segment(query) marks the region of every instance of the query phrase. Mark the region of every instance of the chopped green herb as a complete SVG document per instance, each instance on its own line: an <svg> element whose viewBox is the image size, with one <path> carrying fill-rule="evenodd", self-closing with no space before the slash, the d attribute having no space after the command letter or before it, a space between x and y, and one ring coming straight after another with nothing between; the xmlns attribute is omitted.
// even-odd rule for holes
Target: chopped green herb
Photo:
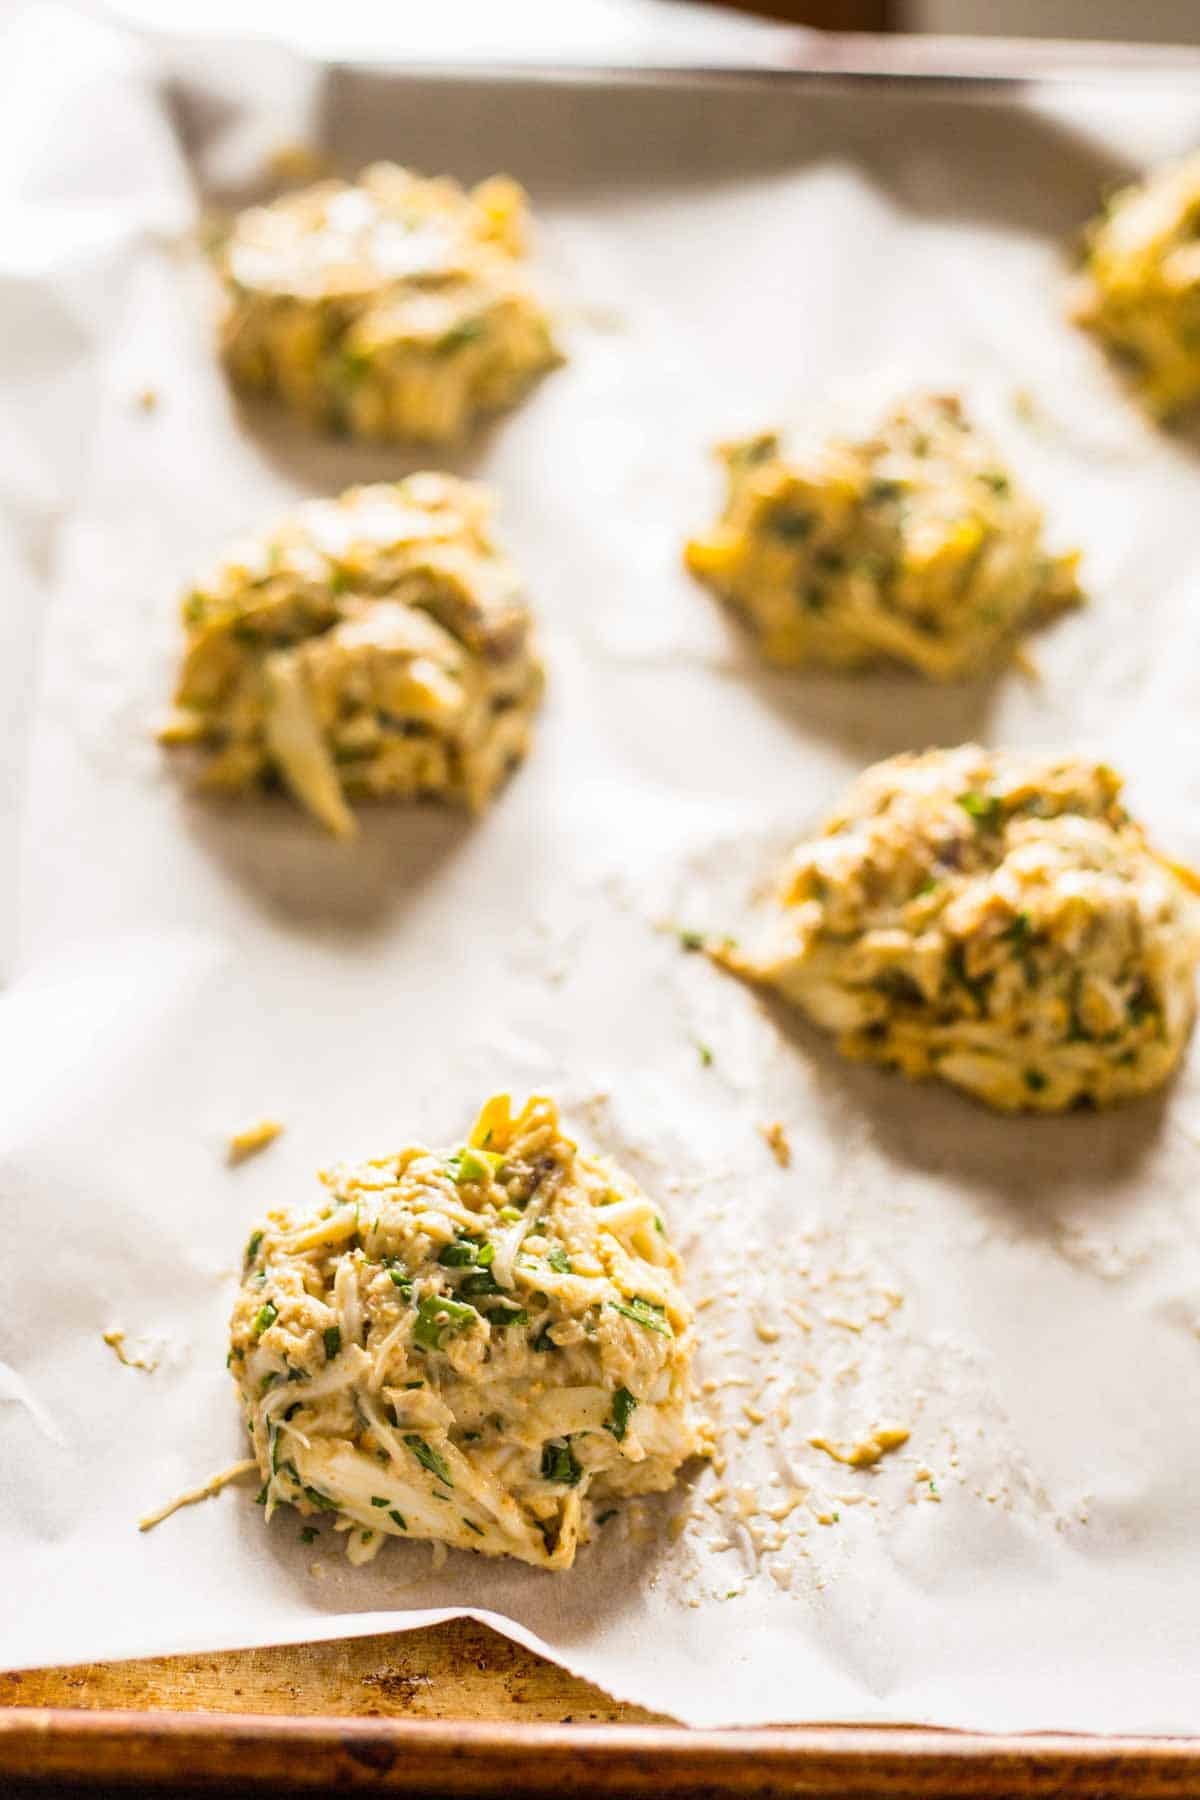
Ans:
<svg viewBox="0 0 1200 1800"><path fill-rule="evenodd" d="M267 1503L270 1485L269 1479L261 1488L255 1498L255 1504L264 1507Z"/></svg>
<svg viewBox="0 0 1200 1800"><path fill-rule="evenodd" d="M545 1353L553 1350L558 1347L550 1335L550 1323L548 1322L530 1342L530 1350L539 1353Z"/></svg>
<svg viewBox="0 0 1200 1800"><path fill-rule="evenodd" d="M1031 933L1031 925L1029 913L1020 911L1015 914L1011 923L1003 934L1006 939L1018 945L1023 945Z"/></svg>
<svg viewBox="0 0 1200 1800"><path fill-rule="evenodd" d="M504 1223L516 1223L522 1216L520 1209L511 1205L506 1205L499 1210L499 1219Z"/></svg>
<svg viewBox="0 0 1200 1800"><path fill-rule="evenodd" d="M1023 1070L1023 1079L1026 1087L1032 1092L1037 1093L1042 1091L1046 1088L1048 1079L1045 1074L1035 1068L1030 1067Z"/></svg>
<svg viewBox="0 0 1200 1800"><path fill-rule="evenodd" d="M429 1350L440 1349L449 1338L470 1327L478 1317L475 1309L444 1296L428 1295L420 1300L417 1310L417 1320L413 1329L413 1342L422 1348Z"/></svg>
<svg viewBox="0 0 1200 1800"><path fill-rule="evenodd" d="M323 1335L324 1346L327 1361L332 1361L339 1355L341 1347L341 1332L339 1326L335 1325L324 1329Z"/></svg>
<svg viewBox="0 0 1200 1800"><path fill-rule="evenodd" d="M815 515L811 512L784 504L773 507L764 521L767 530L787 542L802 542L810 536L816 523Z"/></svg>
<svg viewBox="0 0 1200 1800"><path fill-rule="evenodd" d="M680 946L685 952L690 953L698 952L704 948L704 935L698 931L689 929L681 929L678 934Z"/></svg>
<svg viewBox="0 0 1200 1800"><path fill-rule="evenodd" d="M247 1270L254 1261L263 1239L264 1234L262 1230L257 1230L252 1234L247 1243L244 1255L244 1265Z"/></svg>
<svg viewBox="0 0 1200 1800"><path fill-rule="evenodd" d="M273 1302L267 1301L260 1309L254 1321L253 1330L255 1337L260 1337L265 1331L271 1327L278 1317L278 1310Z"/></svg>
<svg viewBox="0 0 1200 1800"><path fill-rule="evenodd" d="M446 1244L439 1253L438 1260L440 1265L448 1267L473 1267L477 1259L477 1246L471 1241L461 1240Z"/></svg>
<svg viewBox="0 0 1200 1800"><path fill-rule="evenodd" d="M654 1229L660 1234L665 1234L665 1227L661 1216L656 1214L654 1218Z"/></svg>
<svg viewBox="0 0 1200 1800"><path fill-rule="evenodd" d="M386 1497L371 1496L370 1504L374 1507L383 1509L387 1508L389 1503Z"/></svg>
<svg viewBox="0 0 1200 1800"><path fill-rule="evenodd" d="M561 1246L555 1245L549 1252L546 1259L551 1269L560 1273L571 1273L573 1268L565 1251Z"/></svg>
<svg viewBox="0 0 1200 1800"><path fill-rule="evenodd" d="M362 1531L360 1534L360 1541L365 1544L371 1542L375 1535L373 1531Z"/></svg>
<svg viewBox="0 0 1200 1800"><path fill-rule="evenodd" d="M937 878L931 877L924 881L916 891L915 897L924 897L936 890L940 883Z"/></svg>
<svg viewBox="0 0 1200 1800"><path fill-rule="evenodd" d="M483 1528L465 1516L466 1515L462 1515L462 1522L468 1529L477 1535L481 1536L485 1535Z"/></svg>
<svg viewBox="0 0 1200 1800"><path fill-rule="evenodd" d="M411 1299L413 1291L413 1280L402 1272L394 1268L389 1268L388 1272L390 1280L406 1299Z"/></svg>
<svg viewBox="0 0 1200 1800"><path fill-rule="evenodd" d="M613 1391L611 1414L604 1427L618 1442L623 1441L626 1435L629 1419L639 1403L637 1398L627 1387L621 1386Z"/></svg>
<svg viewBox="0 0 1200 1800"><path fill-rule="evenodd" d="M1010 480L1006 473L997 469L990 469L980 472L979 479L998 495L1003 495L1008 493L1010 489Z"/></svg>
<svg viewBox="0 0 1200 1800"><path fill-rule="evenodd" d="M455 354L459 349L479 340L487 334L487 321L477 318L460 321L443 333L434 346L436 355L447 356Z"/></svg>
<svg viewBox="0 0 1200 1800"><path fill-rule="evenodd" d="M476 1263L479 1268L484 1269L488 1268L493 1264L496 1254L495 1245L489 1241L485 1241L478 1249L476 1257Z"/></svg>
<svg viewBox="0 0 1200 1800"><path fill-rule="evenodd" d="M495 1306L486 1310L484 1314L490 1324L499 1328L506 1328L528 1323L528 1313L524 1308L513 1305Z"/></svg>
<svg viewBox="0 0 1200 1800"><path fill-rule="evenodd" d="M599 1527L604 1525L617 1515L617 1508L611 1508L596 1517L596 1525Z"/></svg>
<svg viewBox="0 0 1200 1800"><path fill-rule="evenodd" d="M322 1510L337 1512L338 1508L336 1502L312 1486L304 1486L305 1497L313 1504Z"/></svg>
<svg viewBox="0 0 1200 1800"><path fill-rule="evenodd" d="M1000 821L1002 814L1002 806L998 797L984 793L978 790L969 790L956 797L957 803L975 822L978 829L987 829L995 827Z"/></svg>
<svg viewBox="0 0 1200 1800"><path fill-rule="evenodd" d="M437 1478L451 1488L454 1484L447 1464L428 1444L423 1438L414 1434L406 1434L403 1440L419 1462Z"/></svg>
<svg viewBox="0 0 1200 1800"><path fill-rule="evenodd" d="M543 1480L570 1486L576 1486L582 1478L582 1468L574 1454L569 1437L547 1441L543 1446L540 1469Z"/></svg>
<svg viewBox="0 0 1200 1800"><path fill-rule="evenodd" d="M403 1530L407 1530L407 1526L405 1518L399 1511L392 1509L388 1513L389 1518Z"/></svg>
<svg viewBox="0 0 1200 1800"><path fill-rule="evenodd" d="M319 1531L317 1527L303 1527L299 1534L301 1543L310 1544L317 1540L319 1536Z"/></svg>
<svg viewBox="0 0 1200 1800"><path fill-rule="evenodd" d="M673 1330L664 1315L664 1308L657 1303L648 1300L640 1296L635 1296L628 1303L610 1302L617 1312L644 1327L669 1337L673 1337Z"/></svg>
<svg viewBox="0 0 1200 1800"><path fill-rule="evenodd" d="M696 1046L702 1067L712 1067L714 1060L714 1054L711 1048L707 1043L697 1040Z"/></svg>
<svg viewBox="0 0 1200 1800"><path fill-rule="evenodd" d="M457 1290L460 1295L475 1298L480 1296L497 1294L503 1291L497 1282L490 1268L486 1267L481 1269L476 1269L462 1279Z"/></svg>

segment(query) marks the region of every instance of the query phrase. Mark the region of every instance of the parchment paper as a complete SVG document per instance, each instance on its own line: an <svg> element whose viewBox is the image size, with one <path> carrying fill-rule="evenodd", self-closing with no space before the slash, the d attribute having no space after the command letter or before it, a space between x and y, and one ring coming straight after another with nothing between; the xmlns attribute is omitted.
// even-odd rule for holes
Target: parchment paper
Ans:
<svg viewBox="0 0 1200 1800"><path fill-rule="evenodd" d="M1064 89L1011 101L773 85L509 84L318 68L232 46L179 57L169 105L160 55L60 9L43 9L11 24L0 60L0 535L8 990L0 1000L0 1196L6 1232L0 1312L0 1656L11 1666L393 1630L468 1611L620 1694L697 1724L880 1718L985 1728L1186 1731L1197 1726L1200 1437L1200 1049L1164 1096L1112 1115L1021 1123L838 1061L828 1045L684 953L668 924L720 928L788 837L815 821L861 764L903 748L964 740L1081 746L1127 770L1133 803L1178 857L1199 859L1200 470L1194 446L1145 426L1094 350L1060 320L1064 243L1110 180L1195 139L1200 95ZM485 819L378 809L351 847L328 842L285 803L222 808L188 798L149 736L172 677L178 593L227 541L302 496L413 467L412 458L318 443L231 402L211 352L212 289L190 236L201 204L248 183L270 142L304 129L347 168L383 153L469 178L507 167L533 191L542 261L567 317L570 363L450 465L490 482L543 622L551 679L533 756ZM585 1141L622 1159L663 1201L701 1307L703 1400L719 1428L719 1465L611 1523L565 1576L397 1544L359 1572L283 1508L269 1529L241 1487L138 1536L136 1517L243 1453L224 1351L234 1269L251 1220L272 1201L310 1196L319 1164L461 1134L480 1099L500 1088L557 1092ZM1091 605L1036 641L1040 672L940 692L901 678L770 677L678 561L681 541L719 502L710 442L748 426L855 427L910 383L960 385L1046 503L1053 540L1084 544ZM872 1472L841 1467L808 1439L850 1443L887 1421L912 1435ZM267 1112L286 1121L284 1138L237 1172L223 1164L225 1135ZM154 1373L122 1366L101 1338L118 1327L161 1357ZM779 1122L794 1156L779 1167L759 1128Z"/></svg>

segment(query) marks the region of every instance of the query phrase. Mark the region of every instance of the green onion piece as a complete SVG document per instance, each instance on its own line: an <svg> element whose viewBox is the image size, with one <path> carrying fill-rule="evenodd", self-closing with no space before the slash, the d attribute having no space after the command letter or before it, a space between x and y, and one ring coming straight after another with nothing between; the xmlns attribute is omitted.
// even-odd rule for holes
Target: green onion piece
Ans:
<svg viewBox="0 0 1200 1800"><path fill-rule="evenodd" d="M389 1518L403 1530L407 1530L407 1524L403 1515L396 1510L392 1509L388 1513Z"/></svg>
<svg viewBox="0 0 1200 1800"><path fill-rule="evenodd" d="M541 1478L548 1481L569 1486L577 1486L582 1476L582 1468L574 1454L569 1437L547 1441L543 1446L540 1467Z"/></svg>
<svg viewBox="0 0 1200 1800"><path fill-rule="evenodd" d="M648 1300L640 1296L635 1296L628 1303L614 1302L610 1303L620 1314L646 1328L657 1332L668 1337L673 1337L674 1333L664 1314L664 1308L657 1303Z"/></svg>
<svg viewBox="0 0 1200 1800"><path fill-rule="evenodd" d="M496 1251L495 1245L489 1241L485 1241L479 1248L475 1259L478 1267L486 1269L491 1266L495 1259Z"/></svg>
<svg viewBox="0 0 1200 1800"><path fill-rule="evenodd" d="M637 1397L623 1385L613 1391L611 1414L604 1427L619 1442L623 1441L626 1435L629 1419L639 1403Z"/></svg>
<svg viewBox="0 0 1200 1800"><path fill-rule="evenodd" d="M411 1278L394 1268L389 1268L388 1272L390 1280L406 1299L411 1299L413 1291L413 1282Z"/></svg>
<svg viewBox="0 0 1200 1800"><path fill-rule="evenodd" d="M478 1316L475 1309L444 1296L426 1295L418 1304L416 1321L413 1331L413 1342L425 1349L440 1349L448 1338L466 1329L475 1322Z"/></svg>
<svg viewBox="0 0 1200 1800"><path fill-rule="evenodd" d="M247 1270L255 1259L258 1249L262 1242L264 1234L262 1230L257 1230L252 1234L247 1243L244 1255L244 1266Z"/></svg>
<svg viewBox="0 0 1200 1800"><path fill-rule="evenodd" d="M421 1465L449 1487L454 1485L447 1464L428 1444L423 1438L414 1434L406 1434L403 1440Z"/></svg>
<svg viewBox="0 0 1200 1800"><path fill-rule="evenodd" d="M389 1503L386 1497L371 1496L370 1504L374 1507L379 1508L387 1508Z"/></svg>
<svg viewBox="0 0 1200 1800"><path fill-rule="evenodd" d="M254 1321L253 1332L255 1337L259 1337L278 1319L278 1310L273 1302L269 1301L262 1306Z"/></svg>
<svg viewBox="0 0 1200 1800"><path fill-rule="evenodd" d="M556 1245L551 1248L546 1259L551 1269L561 1273L572 1273L572 1267L565 1250L560 1246Z"/></svg>
<svg viewBox="0 0 1200 1800"><path fill-rule="evenodd" d="M323 1335L324 1346L327 1361L332 1361L339 1355L341 1347L341 1332L339 1326L335 1325L324 1329Z"/></svg>
<svg viewBox="0 0 1200 1800"><path fill-rule="evenodd" d="M489 1181L495 1170L501 1166L504 1159L495 1153L475 1149L470 1146L464 1146L447 1159L446 1170L457 1184Z"/></svg>
<svg viewBox="0 0 1200 1800"><path fill-rule="evenodd" d="M481 1536L485 1535L483 1528L482 1528L463 1514L462 1522L469 1530L476 1534Z"/></svg>

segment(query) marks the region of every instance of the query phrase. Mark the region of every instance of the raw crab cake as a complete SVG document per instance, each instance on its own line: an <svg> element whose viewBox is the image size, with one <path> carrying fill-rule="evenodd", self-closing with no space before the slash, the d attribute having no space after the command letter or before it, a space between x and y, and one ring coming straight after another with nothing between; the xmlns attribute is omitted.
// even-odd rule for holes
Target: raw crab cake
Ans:
<svg viewBox="0 0 1200 1800"><path fill-rule="evenodd" d="M1200 932L1196 877L1158 856L1118 801L1122 782L1107 766L1078 759L1009 754L968 747L893 758L864 772L819 835L795 848L782 871L772 904L768 938L760 953L744 956L734 948L715 953L728 967L777 989L837 1039L845 1055L894 1067L913 1078L937 1076L1001 1110L1060 1111L1078 1103L1107 1104L1136 1096L1164 1082L1179 1059L1192 1021Z"/></svg>
<svg viewBox="0 0 1200 1800"><path fill-rule="evenodd" d="M200 759L200 784L207 789L242 791L281 781L316 818L340 836L355 830L350 799L435 797L479 810L526 749L543 679L530 617L513 567L491 539L487 491L445 475L423 474L307 503L273 529L233 550L208 582L192 590L183 604L186 645L173 716L159 735L170 746L190 746Z"/></svg>
<svg viewBox="0 0 1200 1800"><path fill-rule="evenodd" d="M788 667L812 662L847 671L890 659L938 681L963 678L1000 659L1015 634L1078 602L1077 555L1051 556L1043 549L1041 512L1005 469L987 438L970 424L957 397L919 393L891 411L873 437L858 443L834 442L802 460L787 458L775 434L762 435L723 447L729 490L724 512L714 531L687 544L686 561L692 572L745 618L768 661Z"/></svg>
<svg viewBox="0 0 1200 1800"><path fill-rule="evenodd" d="M238 215L217 257L228 301L221 333L223 356L236 385L277 396L310 423L369 439L447 442L458 438L484 413L513 404L536 376L559 360L547 314L525 271L526 195L515 182L495 176L467 192L450 179L424 179L391 163L367 167L355 183L327 181Z"/></svg>
<svg viewBox="0 0 1200 1800"><path fill-rule="evenodd" d="M1074 294L1073 317L1097 336L1125 369L1151 411L1164 418L1200 403L1200 151L1181 162L1157 170L1142 183L1119 190L1087 232L1083 269Z"/></svg>
<svg viewBox="0 0 1200 1800"><path fill-rule="evenodd" d="M486 1104L467 1142L446 1153L411 1147L378 1160L323 1172L326 1202L307 1210L275 1209L250 1236L231 1328L230 1363L262 1474L267 1514L284 1502L307 1514L330 1511L354 1561L367 1560L388 1535L424 1539L556 1569L568 1568L591 1529L592 1507L670 1488L682 1463L705 1448L689 1406L694 1317L680 1286L680 1264L653 1203L621 1172L581 1153L562 1133L553 1101L533 1098L514 1119L507 1096Z"/></svg>

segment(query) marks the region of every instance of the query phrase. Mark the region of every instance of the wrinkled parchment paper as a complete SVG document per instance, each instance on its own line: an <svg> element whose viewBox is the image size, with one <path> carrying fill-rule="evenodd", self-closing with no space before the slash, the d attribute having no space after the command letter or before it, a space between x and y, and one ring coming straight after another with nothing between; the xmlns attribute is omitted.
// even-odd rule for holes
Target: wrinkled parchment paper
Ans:
<svg viewBox="0 0 1200 1800"><path fill-rule="evenodd" d="M1062 244L1114 178L1197 137L1200 93L1058 89L1019 100L758 84L507 84L309 68L263 46L164 56L61 9L19 17L0 58L0 568L3 574L3 916L0 1382L0 1654L10 1666L385 1631L468 1611L614 1691L697 1724L879 1718L998 1729L1189 1730L1198 1725L1200 1547L1200 1045L1168 1094L1114 1115L1021 1123L838 1061L827 1044L683 952L672 929L722 927L788 836L814 821L860 765L894 751L969 738L1094 749L1128 771L1132 801L1177 855L1200 860L1200 468L1195 447L1144 425L1095 351L1061 321ZM542 264L565 314L571 361L450 465L490 482L543 622L551 682L533 756L484 820L380 808L346 848L282 803L223 808L188 798L149 735L171 679L178 593L231 536L307 495L413 467L405 455L317 443L231 401L211 352L212 291L192 234L200 207L261 179L265 151L301 134L349 168L380 154L472 178L506 167L534 193ZM267 1529L246 1485L138 1535L137 1517L243 1454L223 1335L242 1243L261 1208L313 1195L319 1164L457 1136L497 1088L555 1091L585 1141L620 1158L662 1199L702 1312L701 1376L721 1453L668 1500L627 1508L563 1576L398 1543L355 1572L326 1526L310 1546L286 1508ZM712 439L775 422L816 430L861 423L907 384L960 384L1046 503L1053 540L1084 544L1090 605L1036 640L1038 670L939 692L902 678L771 677L679 563L681 539L718 504ZM287 1124L279 1143L237 1171L224 1165L225 1136L266 1113ZM886 1422L911 1436L872 1470L844 1466L808 1440L849 1448ZM157 1368L123 1367L102 1335L117 1329ZM783 1168L762 1135L778 1123L793 1151Z"/></svg>

